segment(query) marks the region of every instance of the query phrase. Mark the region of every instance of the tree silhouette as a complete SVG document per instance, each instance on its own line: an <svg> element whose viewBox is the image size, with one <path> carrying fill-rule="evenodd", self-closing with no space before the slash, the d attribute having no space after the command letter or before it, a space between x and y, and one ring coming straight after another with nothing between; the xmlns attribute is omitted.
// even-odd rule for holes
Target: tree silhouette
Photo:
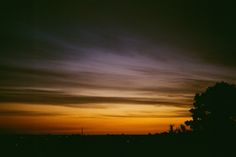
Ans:
<svg viewBox="0 0 236 157"><path fill-rule="evenodd" d="M187 129L186 129L185 125L181 124L180 126L180 130L182 133L186 133Z"/></svg>
<svg viewBox="0 0 236 157"><path fill-rule="evenodd" d="M171 124L169 126L169 132L170 134L174 134L175 133L174 126L175 125Z"/></svg>
<svg viewBox="0 0 236 157"><path fill-rule="evenodd" d="M223 82L220 82L211 87L208 87L206 91L205 92L196 94L194 98L193 108L189 109L192 114L192 120L184 122L195 132L216 133L229 132L233 133L236 129L236 86L234 85Z"/></svg>

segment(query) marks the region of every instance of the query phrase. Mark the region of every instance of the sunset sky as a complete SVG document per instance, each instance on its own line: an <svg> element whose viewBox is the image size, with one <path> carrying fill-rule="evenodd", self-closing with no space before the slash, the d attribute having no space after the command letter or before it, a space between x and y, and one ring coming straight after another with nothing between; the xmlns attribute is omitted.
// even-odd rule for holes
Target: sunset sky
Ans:
<svg viewBox="0 0 236 157"><path fill-rule="evenodd" d="M0 133L69 134L80 134L83 127L85 134L140 134L155 133L168 130L169 124L178 125L189 119L191 115L188 111L191 107L195 93L203 91L209 86L218 81L225 81L231 83L236 83L236 15L235 7L229 3L221 3L206 1L165 1L161 2L135 1L101 1L89 0L85 2L53 1L34 0L29 3L24 3L20 1L2 6L3 17L1 27L0 78Z"/></svg>

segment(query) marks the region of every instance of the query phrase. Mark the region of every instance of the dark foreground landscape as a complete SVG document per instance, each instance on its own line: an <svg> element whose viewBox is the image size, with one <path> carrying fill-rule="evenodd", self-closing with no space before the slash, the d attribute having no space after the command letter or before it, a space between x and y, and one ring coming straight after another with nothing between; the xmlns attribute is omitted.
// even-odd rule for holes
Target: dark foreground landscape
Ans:
<svg viewBox="0 0 236 157"><path fill-rule="evenodd" d="M2 157L9 157L13 156L20 157L30 156L39 157L45 157L49 156L53 157L66 156L107 156L111 157L118 156L116 157L129 156L169 156L196 157L215 156L234 157L236 156L235 143L235 137L225 135L224 137L218 138L214 135L205 137L203 135L183 134L174 135L166 134L159 134L157 135L82 135L41 135L5 135L0 137L1 151Z"/></svg>

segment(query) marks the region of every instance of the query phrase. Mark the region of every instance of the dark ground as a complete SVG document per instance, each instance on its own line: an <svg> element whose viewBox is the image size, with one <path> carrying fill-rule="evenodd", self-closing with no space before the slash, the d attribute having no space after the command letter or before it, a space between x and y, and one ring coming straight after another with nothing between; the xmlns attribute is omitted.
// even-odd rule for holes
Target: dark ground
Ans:
<svg viewBox="0 0 236 157"><path fill-rule="evenodd" d="M203 157L207 156L236 157L236 139L230 136L218 138L213 137L205 137L197 135L182 134L180 135L99 135L86 135L82 136L78 135L69 135L71 136L63 135L0 135L1 157L10 157L14 156L19 157L23 157L27 156L34 157L46 157L48 156L53 157L66 156L64 157L76 156L80 157L81 156L85 157L90 156L118 157L129 156L142 156L146 157L159 156L167 157L171 156L190 157Z"/></svg>

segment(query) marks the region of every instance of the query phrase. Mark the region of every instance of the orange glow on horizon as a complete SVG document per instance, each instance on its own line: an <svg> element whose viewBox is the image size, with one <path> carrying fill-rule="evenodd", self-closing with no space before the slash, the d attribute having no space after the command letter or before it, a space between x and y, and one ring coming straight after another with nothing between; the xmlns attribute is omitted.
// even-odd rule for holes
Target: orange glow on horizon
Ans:
<svg viewBox="0 0 236 157"><path fill-rule="evenodd" d="M3 127L7 128L14 133L46 134L80 134L82 127L85 134L142 134L163 132L168 130L170 124L175 124L176 126L191 118L188 116L183 116L176 114L180 111L187 110L182 108L161 106L141 105L105 104L91 105L89 104L85 107L71 107L51 105L44 105L36 104L38 105L20 104L2 104L0 111L5 111L9 115L1 115L0 124ZM8 113L15 113L11 115Z"/></svg>

